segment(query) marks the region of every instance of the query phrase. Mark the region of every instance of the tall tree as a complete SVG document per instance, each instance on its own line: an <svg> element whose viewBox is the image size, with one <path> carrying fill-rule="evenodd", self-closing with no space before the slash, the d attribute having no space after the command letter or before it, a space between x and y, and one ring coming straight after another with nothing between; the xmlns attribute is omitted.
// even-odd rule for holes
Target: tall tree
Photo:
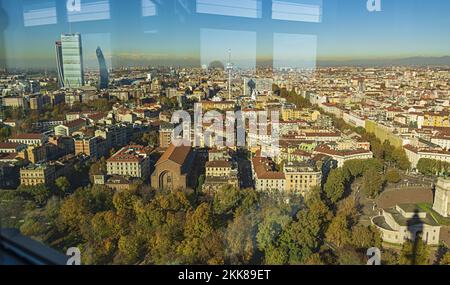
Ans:
<svg viewBox="0 0 450 285"><path fill-rule="evenodd" d="M339 248L350 243L351 241L351 233L348 221L346 217L341 215L339 215L334 218L331 222L326 232L325 236L327 241L336 246Z"/></svg>
<svg viewBox="0 0 450 285"><path fill-rule="evenodd" d="M406 241L403 245L401 252L400 259L400 264L405 265L429 265L430 252L428 246L426 246L421 238L417 238L417 240L413 242L414 241Z"/></svg>
<svg viewBox="0 0 450 285"><path fill-rule="evenodd" d="M386 178L387 182L392 183L397 183L401 181L401 177L398 171L394 169L390 169L386 174Z"/></svg>
<svg viewBox="0 0 450 285"><path fill-rule="evenodd" d="M385 180L384 176L378 171L375 169L370 169L364 174L363 179L363 191L371 198L375 198L382 190Z"/></svg>
<svg viewBox="0 0 450 285"><path fill-rule="evenodd" d="M55 181L55 185L58 190L59 197L60 196L64 196L68 194L70 190L71 186L69 180L65 177L64 176L57 178Z"/></svg>
<svg viewBox="0 0 450 285"><path fill-rule="evenodd" d="M226 258L231 264L248 264L252 259L256 250L256 228L255 219L252 214L248 215L242 212L236 214L233 220L229 223L227 227L225 236L226 244L225 252Z"/></svg>
<svg viewBox="0 0 450 285"><path fill-rule="evenodd" d="M360 225L355 227L352 230L352 245L358 249L368 249L372 247L378 247L378 249L381 245L381 237L379 232L375 229L371 227L368 227Z"/></svg>
<svg viewBox="0 0 450 285"><path fill-rule="evenodd" d="M441 259L440 261L440 265L450 265L450 251L447 251Z"/></svg>
<svg viewBox="0 0 450 285"><path fill-rule="evenodd" d="M188 264L222 264L224 261L224 246L220 234L214 229L212 221L212 212L209 205L203 202L195 211L188 214L184 231L185 238L178 249Z"/></svg>
<svg viewBox="0 0 450 285"><path fill-rule="evenodd" d="M408 158L404 149L402 148L397 148L393 151L392 156L397 166L398 167L402 170L407 170L411 168L411 163Z"/></svg>
<svg viewBox="0 0 450 285"><path fill-rule="evenodd" d="M342 198L344 194L345 190L345 183L346 183L344 175L344 171L340 168L331 171L327 179L327 181L324 187L324 190L327 197L329 201L333 204L334 204Z"/></svg>

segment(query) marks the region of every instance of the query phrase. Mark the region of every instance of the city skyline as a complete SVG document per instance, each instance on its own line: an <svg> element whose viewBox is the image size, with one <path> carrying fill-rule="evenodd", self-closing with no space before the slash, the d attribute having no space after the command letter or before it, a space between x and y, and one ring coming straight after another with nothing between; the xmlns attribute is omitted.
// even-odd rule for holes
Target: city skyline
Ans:
<svg viewBox="0 0 450 285"><path fill-rule="evenodd" d="M289 3L307 3L308 7L317 7L317 18L308 19L302 14L294 15L300 18L292 20L292 14L286 14L290 20L283 20L283 14L276 14L275 8L264 6L253 14L231 13L227 10L208 10L204 4L212 1L184 1L189 4L183 9L171 9L170 13L149 0L120 2L115 0L105 1L81 1L81 12L73 14L66 11L65 3L42 1L16 3L3 1L2 6L9 18L9 24L4 33L5 43L4 54L8 68L43 68L56 69L53 43L62 33L77 32L83 34L86 68L97 68L96 47L101 46L110 67L145 65L202 66L204 58L208 59L218 53L224 58L216 58L226 63L228 49L233 49L233 60L242 67L252 67L261 62L271 62L275 66L284 62L295 62L299 66L345 65L357 61L362 65L379 61L383 65L392 60L423 57L415 63L426 65L435 58L450 56L450 38L441 27L450 24L450 20L445 15L450 3L443 1L383 1L382 12L368 12L365 1L359 0L290 1ZM37 20L33 16L36 11L44 11L46 16ZM265 16L267 8L272 14L272 18ZM224 51L216 51L216 46L223 46ZM284 58L277 60L277 54L282 54ZM177 8L178 2L170 1ZM444 58L444 64L448 64L449 60ZM217 35L213 41L211 35Z"/></svg>

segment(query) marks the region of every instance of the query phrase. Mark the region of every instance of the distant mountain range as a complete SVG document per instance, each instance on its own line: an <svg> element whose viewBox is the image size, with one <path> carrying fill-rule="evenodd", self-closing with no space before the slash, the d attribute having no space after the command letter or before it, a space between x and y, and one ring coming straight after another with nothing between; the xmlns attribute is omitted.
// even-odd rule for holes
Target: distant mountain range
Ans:
<svg viewBox="0 0 450 285"><path fill-rule="evenodd" d="M450 56L444 56L442 57L413 57L394 59L369 59L347 60L318 60L317 65L320 67L326 67L349 66L372 66L376 67L383 66L450 66Z"/></svg>

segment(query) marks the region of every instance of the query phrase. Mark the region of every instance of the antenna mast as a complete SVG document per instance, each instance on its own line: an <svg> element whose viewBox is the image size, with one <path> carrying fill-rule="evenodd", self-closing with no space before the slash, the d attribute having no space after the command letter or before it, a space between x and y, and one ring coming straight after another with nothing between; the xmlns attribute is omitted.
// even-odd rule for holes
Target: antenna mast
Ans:
<svg viewBox="0 0 450 285"><path fill-rule="evenodd" d="M227 66L228 74L228 96L229 98L227 99L231 100L231 74L233 67L231 61L231 49L229 49L228 62Z"/></svg>

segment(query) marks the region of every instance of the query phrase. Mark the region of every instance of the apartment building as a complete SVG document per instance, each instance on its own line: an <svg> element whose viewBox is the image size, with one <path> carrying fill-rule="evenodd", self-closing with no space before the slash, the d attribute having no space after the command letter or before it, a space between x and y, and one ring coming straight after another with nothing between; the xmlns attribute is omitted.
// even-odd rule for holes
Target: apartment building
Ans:
<svg viewBox="0 0 450 285"><path fill-rule="evenodd" d="M443 149L450 150L450 134L446 133L440 133L438 134L437 134L431 138L431 142L443 148Z"/></svg>
<svg viewBox="0 0 450 285"><path fill-rule="evenodd" d="M23 97L4 97L3 100L3 106L5 107L9 107L14 109L21 108L25 110L29 109L28 108L28 104L25 98Z"/></svg>
<svg viewBox="0 0 450 285"><path fill-rule="evenodd" d="M0 142L0 153L17 153L25 149L26 149L26 145L18 143L8 142Z"/></svg>
<svg viewBox="0 0 450 285"><path fill-rule="evenodd" d="M411 145L405 145L404 148L407 156L411 164L412 169L416 169L419 161L421 160L419 159L429 159L441 161L445 162L450 163L450 151L441 150L437 149L423 149L417 148Z"/></svg>
<svg viewBox="0 0 450 285"><path fill-rule="evenodd" d="M233 187L239 189L238 170L233 168L232 162L221 160L208 161L205 166L206 170L206 177L205 181L203 185L203 192L209 195L212 195L218 191L227 187Z"/></svg>
<svg viewBox="0 0 450 285"><path fill-rule="evenodd" d="M150 149L139 145L130 145L123 148L114 154L111 158L107 160L107 175L118 175L131 177L138 178L145 180L149 177L150 173L150 158L149 160Z"/></svg>
<svg viewBox="0 0 450 285"><path fill-rule="evenodd" d="M44 102L43 98L40 94L38 95L34 95L29 97L29 106L31 110L35 110L39 111L42 110L43 106L44 106Z"/></svg>
<svg viewBox="0 0 450 285"><path fill-rule="evenodd" d="M102 138L89 136L77 136L74 138L75 154L76 155L80 155L80 154L88 156L95 159L100 157L106 154L106 143Z"/></svg>
<svg viewBox="0 0 450 285"><path fill-rule="evenodd" d="M425 112L424 115L423 126L426 127L450 127L450 123L449 116L450 118L449 112Z"/></svg>
<svg viewBox="0 0 450 285"><path fill-rule="evenodd" d="M172 141L172 136L174 128L174 125L169 123L162 122L160 126L159 135L160 148L167 148L171 145Z"/></svg>
<svg viewBox="0 0 450 285"><path fill-rule="evenodd" d="M21 152L19 155L22 159L27 160L32 163L35 164L33 163L45 162L47 159L47 149L45 145L42 145L38 146L28 146L25 152Z"/></svg>
<svg viewBox="0 0 450 285"><path fill-rule="evenodd" d="M74 132L78 131L83 127L87 125L86 120L80 119L76 119L76 120L65 123L54 128L55 134L57 136L71 136Z"/></svg>
<svg viewBox="0 0 450 285"><path fill-rule="evenodd" d="M274 166L272 161L267 158L257 156L252 159L252 165L253 175L255 186L256 191L266 192L283 191L285 190L285 186L286 178L283 172L274 171Z"/></svg>
<svg viewBox="0 0 450 285"><path fill-rule="evenodd" d="M48 186L52 184L56 178L56 169L54 165L44 164L32 164L20 170L20 179L21 185L28 186L34 186L43 184Z"/></svg>
<svg viewBox="0 0 450 285"><path fill-rule="evenodd" d="M57 161L53 162L38 164L30 164L27 166L20 169L20 179L21 185L30 186L42 185L50 186L54 185L55 180L59 177L63 176L68 177L73 173L74 166L77 160L76 156L70 155L61 158Z"/></svg>
<svg viewBox="0 0 450 285"><path fill-rule="evenodd" d="M39 146L44 144L45 140L45 138L43 134L33 133L28 133L26 134L19 134L13 137L8 140L10 142L28 145L29 146Z"/></svg>
<svg viewBox="0 0 450 285"><path fill-rule="evenodd" d="M332 158L337 161L338 167L342 167L346 161L353 160L365 160L373 158L373 154L370 150L364 149L356 149L342 150L334 149L327 145L320 145L314 150L314 154L321 154L326 155Z"/></svg>
<svg viewBox="0 0 450 285"><path fill-rule="evenodd" d="M95 136L103 138L106 142L107 146L107 148L115 148L122 147L128 144L130 140L130 136L128 134L131 128L127 125L115 125L113 126L109 126L100 128L95 131Z"/></svg>
<svg viewBox="0 0 450 285"><path fill-rule="evenodd" d="M322 176L322 172L316 168L313 162L309 161L310 162L290 162L285 164L283 170L286 180L285 184L285 188L286 192L293 194L298 194L307 195L310 190L315 187L321 185Z"/></svg>
<svg viewBox="0 0 450 285"><path fill-rule="evenodd" d="M231 158L231 156L228 150L224 149L210 149L208 152L208 161L229 161Z"/></svg>
<svg viewBox="0 0 450 285"><path fill-rule="evenodd" d="M209 177L229 177L231 174L232 169L232 165L230 162L226 161L210 161L206 163L206 176Z"/></svg>
<svg viewBox="0 0 450 285"><path fill-rule="evenodd" d="M223 111L234 110L236 105L235 102L229 101L202 101L200 104L204 113L205 112L212 110L218 110Z"/></svg>

